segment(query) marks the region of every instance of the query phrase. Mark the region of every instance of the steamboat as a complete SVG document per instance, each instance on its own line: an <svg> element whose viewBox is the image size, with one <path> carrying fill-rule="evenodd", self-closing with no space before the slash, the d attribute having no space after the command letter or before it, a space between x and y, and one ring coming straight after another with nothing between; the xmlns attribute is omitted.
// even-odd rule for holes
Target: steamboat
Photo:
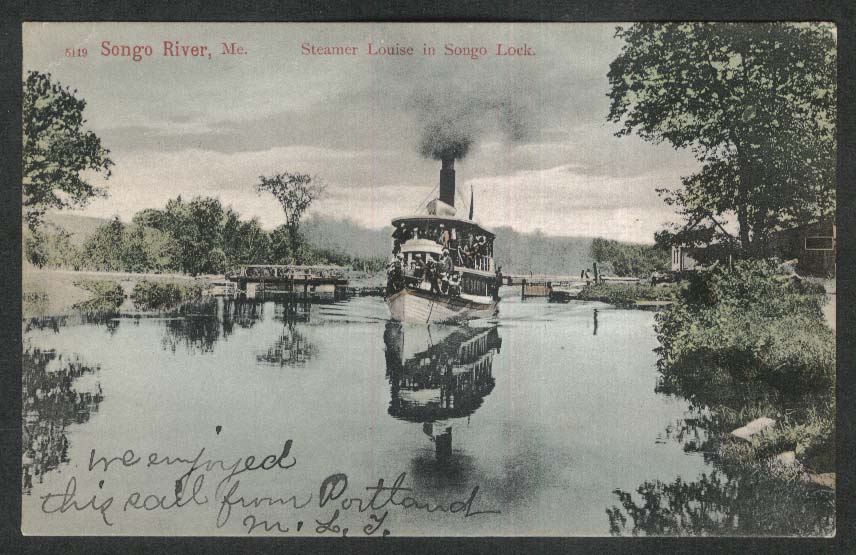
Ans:
<svg viewBox="0 0 856 555"><path fill-rule="evenodd" d="M472 198L470 204L469 219L456 217L454 157L442 157L438 197L427 204L425 214L402 217L393 220L392 257L387 274L386 300L393 320L408 323L426 323L451 322L489 316L495 313L499 297L498 293L501 282L501 275L493 260L495 234L473 221Z"/></svg>

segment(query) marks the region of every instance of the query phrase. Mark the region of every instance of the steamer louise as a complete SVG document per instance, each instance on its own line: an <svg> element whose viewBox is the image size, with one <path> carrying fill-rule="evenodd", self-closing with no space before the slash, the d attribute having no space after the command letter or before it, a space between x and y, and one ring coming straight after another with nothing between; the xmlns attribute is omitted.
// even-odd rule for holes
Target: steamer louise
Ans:
<svg viewBox="0 0 856 555"><path fill-rule="evenodd" d="M494 234L474 221L471 198L469 219L456 218L454 157L443 157L440 175L439 197L428 203L425 214L402 217L393 220L393 239L392 259L387 271L386 299L392 319L408 323L450 322L489 316L496 312L501 275L494 261Z"/></svg>

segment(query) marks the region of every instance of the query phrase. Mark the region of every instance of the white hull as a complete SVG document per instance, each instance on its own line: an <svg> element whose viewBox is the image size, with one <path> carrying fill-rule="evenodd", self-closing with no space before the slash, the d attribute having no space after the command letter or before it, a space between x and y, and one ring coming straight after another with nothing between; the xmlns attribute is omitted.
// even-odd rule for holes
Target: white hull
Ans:
<svg viewBox="0 0 856 555"><path fill-rule="evenodd" d="M495 313L496 307L496 302L480 303L458 299L451 299L420 291L415 291L404 289L386 298L392 319L405 323L417 323L421 324L430 323L452 322L476 318L489 317Z"/></svg>

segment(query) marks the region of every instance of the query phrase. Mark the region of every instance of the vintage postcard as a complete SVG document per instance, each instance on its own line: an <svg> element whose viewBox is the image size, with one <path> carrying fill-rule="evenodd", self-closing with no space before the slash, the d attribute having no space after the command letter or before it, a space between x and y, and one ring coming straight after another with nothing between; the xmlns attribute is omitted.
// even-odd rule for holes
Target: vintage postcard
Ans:
<svg viewBox="0 0 856 555"><path fill-rule="evenodd" d="M299 537L465 536L831 536L835 534L836 26L826 23L575 23L537 24L55 23L23 24L21 531L26 535L203 535Z"/></svg>

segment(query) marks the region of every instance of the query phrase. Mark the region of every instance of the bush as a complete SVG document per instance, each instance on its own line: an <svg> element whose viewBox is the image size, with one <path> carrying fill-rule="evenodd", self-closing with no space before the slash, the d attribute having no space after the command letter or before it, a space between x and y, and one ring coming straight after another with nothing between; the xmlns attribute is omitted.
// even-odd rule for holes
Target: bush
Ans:
<svg viewBox="0 0 856 555"><path fill-rule="evenodd" d="M107 280L81 280L73 283L74 286L81 288L91 293L92 297L85 301L75 304L74 307L89 312L113 312L117 310L124 300L124 291L122 287L118 282Z"/></svg>
<svg viewBox="0 0 856 555"><path fill-rule="evenodd" d="M662 375L657 391L684 396L696 407L706 407L711 415L703 426L714 437L728 438L727 433L761 416L773 417L777 424L746 443L726 440L718 448L719 457L726 463L756 465L781 452L794 450L800 463L817 470L831 470L834 466L834 415L835 335L825 324L821 310L825 299L822 288L782 276L772 263L761 261L741 261L731 270L715 265L690 276L670 309L656 316L656 328L660 344L658 365Z"/></svg>
<svg viewBox="0 0 856 555"><path fill-rule="evenodd" d="M23 248L25 259L36 267L67 267L78 270L82 263L82 256L80 251L71 241L71 234L61 229L54 233L45 232L41 230L32 231L26 228L23 233L24 244Z"/></svg>
<svg viewBox="0 0 856 555"><path fill-rule="evenodd" d="M661 371L668 375L672 372L694 372L701 368L708 372L725 372L738 381L762 380L784 391L828 388L835 380L835 335L825 324L821 310L825 300L821 288L781 276L771 263L760 261L737 262L732 272L717 265L690 275L684 288L679 289L675 304L667 311L656 316Z"/></svg>
<svg viewBox="0 0 856 555"><path fill-rule="evenodd" d="M755 465L768 460L785 451L793 451L804 469L809 468L818 472L834 471L834 403L830 400L824 400L804 410L798 410L790 414L779 414L776 424L751 438L749 442L730 438L719 446L719 455L724 463L729 464Z"/></svg>
<svg viewBox="0 0 856 555"><path fill-rule="evenodd" d="M196 283L155 282L142 280L135 285L130 297L137 308L145 310L161 308L176 305L182 302L199 298L202 293L202 286Z"/></svg>

